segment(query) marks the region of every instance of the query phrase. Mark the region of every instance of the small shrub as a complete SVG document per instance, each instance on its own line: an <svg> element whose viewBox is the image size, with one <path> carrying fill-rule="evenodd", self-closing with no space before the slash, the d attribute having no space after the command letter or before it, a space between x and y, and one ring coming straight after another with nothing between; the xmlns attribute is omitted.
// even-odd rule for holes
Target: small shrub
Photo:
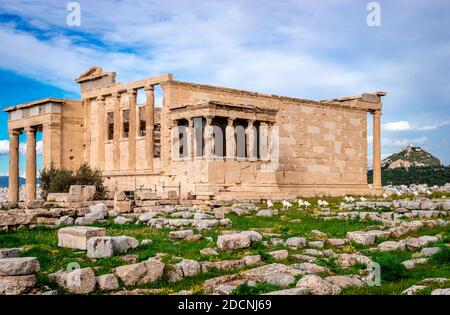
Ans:
<svg viewBox="0 0 450 315"><path fill-rule="evenodd" d="M396 281L401 279L405 279L411 277L410 271L401 263L403 259L402 256L395 252L383 252L375 255L374 260L380 265L381 271L381 279L384 281Z"/></svg>
<svg viewBox="0 0 450 315"><path fill-rule="evenodd" d="M104 199L107 193L107 189L104 185L102 176L100 171L92 168L86 164L82 164L77 170L73 172L64 168L60 169L54 168L52 165L50 168L42 170L41 175L42 197L46 199L49 193L68 193L71 185L92 185L96 186L96 193L94 197L96 199Z"/></svg>
<svg viewBox="0 0 450 315"><path fill-rule="evenodd" d="M438 264L442 264L446 265L450 264L450 248L446 246L440 246L441 250L438 253L434 254L430 257L430 261Z"/></svg>
<svg viewBox="0 0 450 315"><path fill-rule="evenodd" d="M280 287L272 284L266 283L257 283L256 285L252 286L248 285L247 283L243 283L235 288L232 293L234 295L255 295L268 292L280 290L282 288Z"/></svg>

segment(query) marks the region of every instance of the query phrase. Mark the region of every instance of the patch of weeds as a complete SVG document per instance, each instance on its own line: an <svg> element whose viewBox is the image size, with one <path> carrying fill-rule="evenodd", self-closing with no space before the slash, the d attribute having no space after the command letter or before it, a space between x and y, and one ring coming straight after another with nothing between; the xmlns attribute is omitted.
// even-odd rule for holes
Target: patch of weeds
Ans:
<svg viewBox="0 0 450 315"><path fill-rule="evenodd" d="M411 277L411 273L401 262L406 259L403 259L404 255L400 252L381 252L374 255L374 260L380 265L381 271L381 277L382 281L396 281L402 279L406 279Z"/></svg>
<svg viewBox="0 0 450 315"><path fill-rule="evenodd" d="M440 264L450 264L450 248L447 246L441 246L440 249L442 249L438 252L432 255L429 260L431 263Z"/></svg>

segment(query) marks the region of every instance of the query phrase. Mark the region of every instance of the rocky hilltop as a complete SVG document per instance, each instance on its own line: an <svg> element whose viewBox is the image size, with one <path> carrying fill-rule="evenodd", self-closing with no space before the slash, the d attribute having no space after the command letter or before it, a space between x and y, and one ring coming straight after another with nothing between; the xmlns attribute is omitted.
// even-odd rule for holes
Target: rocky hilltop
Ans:
<svg viewBox="0 0 450 315"><path fill-rule="evenodd" d="M382 168L392 169L403 168L408 169L412 167L441 167L442 165L439 159L423 149L417 146L409 145L398 153L392 155L386 158L382 162Z"/></svg>

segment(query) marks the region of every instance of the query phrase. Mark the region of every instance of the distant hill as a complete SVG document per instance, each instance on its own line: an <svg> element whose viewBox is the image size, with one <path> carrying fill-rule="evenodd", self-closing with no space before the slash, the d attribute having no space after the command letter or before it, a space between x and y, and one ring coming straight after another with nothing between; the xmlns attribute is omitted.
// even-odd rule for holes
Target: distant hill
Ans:
<svg viewBox="0 0 450 315"><path fill-rule="evenodd" d="M450 182L450 166L443 166L438 158L434 156L425 150L417 146L410 145L397 153L385 158L382 162L382 185L407 185L414 184L443 185ZM368 170L368 182L373 183L373 170Z"/></svg>
<svg viewBox="0 0 450 315"><path fill-rule="evenodd" d="M398 153L392 155L386 158L382 162L382 168L392 169L403 168L408 169L414 167L441 167L442 165L439 159L423 149L417 146L410 145L403 149Z"/></svg>
<svg viewBox="0 0 450 315"><path fill-rule="evenodd" d="M7 176L0 176L0 187L8 187L9 179L9 177ZM19 184L21 185L25 184L25 178L19 177Z"/></svg>

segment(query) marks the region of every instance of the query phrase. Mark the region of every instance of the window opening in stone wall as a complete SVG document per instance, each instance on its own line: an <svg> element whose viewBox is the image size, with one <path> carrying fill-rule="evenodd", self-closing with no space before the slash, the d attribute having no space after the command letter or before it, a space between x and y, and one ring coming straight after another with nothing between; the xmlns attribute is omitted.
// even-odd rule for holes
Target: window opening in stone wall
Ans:
<svg viewBox="0 0 450 315"><path fill-rule="evenodd" d="M107 130L108 134L107 139L109 140L113 140L114 136L114 112L108 112L107 115Z"/></svg>
<svg viewBox="0 0 450 315"><path fill-rule="evenodd" d="M140 108L139 106L139 136L145 136L146 134L146 108L145 106L141 106Z"/></svg>

